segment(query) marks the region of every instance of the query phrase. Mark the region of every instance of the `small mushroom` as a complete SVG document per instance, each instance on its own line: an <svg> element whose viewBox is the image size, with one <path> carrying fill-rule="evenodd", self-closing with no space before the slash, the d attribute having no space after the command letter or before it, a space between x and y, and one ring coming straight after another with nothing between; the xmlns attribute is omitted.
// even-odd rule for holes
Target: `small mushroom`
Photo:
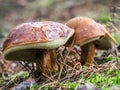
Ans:
<svg viewBox="0 0 120 90"><path fill-rule="evenodd" d="M40 70L40 72L44 72L46 70L50 70L48 71L52 72L58 69L58 67L56 61L56 55L55 49L62 45L64 45L70 37L74 34L74 30L73 30L65 25L63 25L63 24L51 21L44 21L42 22L38 22L24 23L14 28L10 33L6 39L3 43L3 48L2 53L3 51L3 57L7 60L16 60L21 61L36 62L36 66L37 70Z"/></svg>
<svg viewBox="0 0 120 90"><path fill-rule="evenodd" d="M81 48L82 53L81 54L81 63L82 65L86 64L88 65L93 64L94 61L95 49L105 50L109 50L107 49L112 48L113 43L115 43L115 41L109 33L105 28L104 26L96 22L92 19L87 17L77 17L75 18L74 18L70 20L66 23L66 25L73 29L74 29L75 33L71 39L71 40L68 41L67 45L71 44L70 43L70 41L74 41L74 44L78 44Z"/></svg>

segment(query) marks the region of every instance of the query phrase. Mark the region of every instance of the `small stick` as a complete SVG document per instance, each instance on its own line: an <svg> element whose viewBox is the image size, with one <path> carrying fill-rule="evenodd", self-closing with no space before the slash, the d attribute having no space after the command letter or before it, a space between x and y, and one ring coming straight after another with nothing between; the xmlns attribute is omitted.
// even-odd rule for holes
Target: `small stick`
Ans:
<svg viewBox="0 0 120 90"><path fill-rule="evenodd" d="M41 74L46 77L52 81L54 82L54 80L49 76L43 73Z"/></svg>
<svg viewBox="0 0 120 90"><path fill-rule="evenodd" d="M63 66L60 62L60 72L58 76L58 81L60 78L63 70Z"/></svg>
<svg viewBox="0 0 120 90"><path fill-rule="evenodd" d="M32 65L32 70L35 70L35 67L33 62Z"/></svg>
<svg viewBox="0 0 120 90"><path fill-rule="evenodd" d="M30 67L28 65L24 65L20 60L19 62L27 71L31 70L32 71Z"/></svg>
<svg viewBox="0 0 120 90"><path fill-rule="evenodd" d="M48 83L41 86L38 90L40 90L44 87L47 86L58 83L58 81L53 81L55 82Z"/></svg>

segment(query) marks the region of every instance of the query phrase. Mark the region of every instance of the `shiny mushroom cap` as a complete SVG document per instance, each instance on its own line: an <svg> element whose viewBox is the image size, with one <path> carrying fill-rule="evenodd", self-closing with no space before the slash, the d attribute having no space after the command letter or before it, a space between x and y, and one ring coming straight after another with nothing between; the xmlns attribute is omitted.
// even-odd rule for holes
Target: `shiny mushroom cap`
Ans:
<svg viewBox="0 0 120 90"><path fill-rule="evenodd" d="M74 33L75 37L75 44L80 44L78 45L82 46L88 43L93 42L94 42L97 49L101 49L105 50L111 48L112 46L112 42L116 42L115 41L105 28L104 26L96 22L92 19L87 17L77 17L75 18L74 18L70 20L66 23L66 25L75 30L75 35Z"/></svg>
<svg viewBox="0 0 120 90"><path fill-rule="evenodd" d="M6 40L3 43L3 48L2 53L3 51L3 57L8 60L17 60L28 61L32 61L36 59L36 55L37 49L51 49L56 48L60 46L65 44L70 37L74 34L74 30L71 29L65 25L56 22L48 21L44 21L42 22L38 22L24 23L14 28L8 36Z"/></svg>

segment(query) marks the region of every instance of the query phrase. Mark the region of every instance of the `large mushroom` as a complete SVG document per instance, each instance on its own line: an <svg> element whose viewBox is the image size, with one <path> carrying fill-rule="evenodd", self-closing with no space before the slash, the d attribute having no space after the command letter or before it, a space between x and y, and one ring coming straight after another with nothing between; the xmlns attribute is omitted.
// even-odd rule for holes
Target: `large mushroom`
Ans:
<svg viewBox="0 0 120 90"><path fill-rule="evenodd" d="M3 51L3 57L7 60L16 60L21 61L36 62L37 70L41 70L38 72L43 72L46 70L50 70L48 71L52 72L58 69L58 67L56 61L55 48L57 48L60 46L65 44L68 40L74 33L74 30L73 30L65 25L56 22L50 21L44 21L42 22L38 22L24 23L14 28L10 33L6 39L3 43L3 48L2 53Z"/></svg>
<svg viewBox="0 0 120 90"><path fill-rule="evenodd" d="M93 64L94 60L95 49L105 50L109 50L107 49L112 48L112 43L114 42L115 44L115 41L109 33L105 28L104 26L96 22L92 19L87 17L78 17L74 18L70 20L66 23L66 25L73 29L74 29L75 33L72 38L68 41L67 45L70 44L70 41L74 41L74 44L78 44L81 48L82 53L81 54L81 63L82 65L86 64L88 65Z"/></svg>

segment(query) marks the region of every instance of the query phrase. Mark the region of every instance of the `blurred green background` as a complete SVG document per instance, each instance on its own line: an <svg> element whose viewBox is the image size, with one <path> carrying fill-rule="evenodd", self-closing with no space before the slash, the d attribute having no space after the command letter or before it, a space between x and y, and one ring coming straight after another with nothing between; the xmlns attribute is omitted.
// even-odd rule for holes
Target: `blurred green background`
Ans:
<svg viewBox="0 0 120 90"><path fill-rule="evenodd" d="M25 22L35 21L50 20L59 22L64 23L71 18L78 16L86 16L91 17L96 20L100 22L105 24L112 21L112 18L117 17L119 20L120 18L120 9L118 9L114 10L114 7L120 7L120 0L0 0L0 38L5 37L8 35L8 34L15 26ZM117 16L113 15L115 10L115 12L116 13L117 11ZM118 27L120 24L117 23ZM118 21L117 19L116 21Z"/></svg>

